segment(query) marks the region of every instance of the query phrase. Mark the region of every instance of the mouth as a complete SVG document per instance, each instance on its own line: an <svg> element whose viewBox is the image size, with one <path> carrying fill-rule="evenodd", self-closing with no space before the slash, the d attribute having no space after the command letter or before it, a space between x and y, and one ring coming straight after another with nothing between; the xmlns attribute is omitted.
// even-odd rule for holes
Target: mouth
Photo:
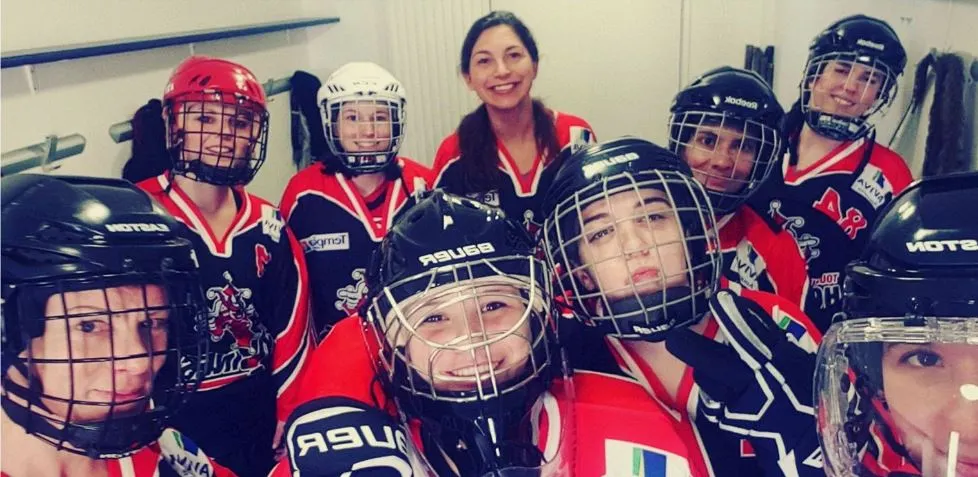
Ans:
<svg viewBox="0 0 978 477"><path fill-rule="evenodd" d="M486 377L494 370L501 369L504 360L499 360L490 364L488 362L479 364L475 366L462 367L445 373L448 376L454 378L465 378Z"/></svg>
<svg viewBox="0 0 978 477"><path fill-rule="evenodd" d="M504 94L509 93L516 89L520 82L509 82L511 83L506 83L489 87L488 89L493 92L497 94Z"/></svg>
<svg viewBox="0 0 978 477"><path fill-rule="evenodd" d="M141 389L135 389L131 390L116 390L115 392L106 390L95 390L94 393L99 399L97 400L118 405L121 404L130 404L135 402L144 400L148 398L147 393Z"/></svg>
<svg viewBox="0 0 978 477"><path fill-rule="evenodd" d="M956 462L955 469L955 475L959 477L978 477L978 458L973 457L969 458L964 458L959 455ZM947 453L942 451L938 451L935 456L940 462L942 468L947 467Z"/></svg>
<svg viewBox="0 0 978 477"><path fill-rule="evenodd" d="M643 267L634 271L631 276L632 284L636 285L648 282L653 282L658 280L660 276L660 273L658 269L651 267Z"/></svg>
<svg viewBox="0 0 978 477"><path fill-rule="evenodd" d="M204 151L210 154L217 156L228 156L233 154L233 148L229 146L209 146L205 148L204 147Z"/></svg>
<svg viewBox="0 0 978 477"><path fill-rule="evenodd" d="M844 108L848 108L856 105L857 103L853 101L843 97L836 95L832 95L831 97L834 103L839 106Z"/></svg>

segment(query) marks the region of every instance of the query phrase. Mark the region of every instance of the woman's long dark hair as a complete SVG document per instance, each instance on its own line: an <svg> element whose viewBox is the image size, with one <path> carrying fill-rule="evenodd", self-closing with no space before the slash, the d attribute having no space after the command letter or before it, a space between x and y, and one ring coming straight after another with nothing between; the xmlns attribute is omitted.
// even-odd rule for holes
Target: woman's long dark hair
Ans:
<svg viewBox="0 0 978 477"><path fill-rule="evenodd" d="M166 146L165 131L165 125L162 113L162 104L160 100L154 99L138 109L131 120L132 128L132 137L131 156L124 166L122 173L123 178L134 183L159 175L169 170L172 166L172 162Z"/></svg>
<svg viewBox="0 0 978 477"><path fill-rule="evenodd" d="M445 184L450 192L461 194L489 191L496 188L503 175L498 169L498 150L486 107L484 103L462 119L457 129L459 141L460 159L459 164L462 171L462 184ZM460 60L460 69L463 74L469 74L471 57L475 44L480 36L485 30L498 26L509 26L516 34L527 50L534 64L539 63L539 52L535 41L530 31L522 21L512 13L507 11L494 11L474 21L463 42ZM555 126L553 113L547 109L541 101L535 99L532 101L534 134L538 151L546 154L545 161L554 158L560 150Z"/></svg>

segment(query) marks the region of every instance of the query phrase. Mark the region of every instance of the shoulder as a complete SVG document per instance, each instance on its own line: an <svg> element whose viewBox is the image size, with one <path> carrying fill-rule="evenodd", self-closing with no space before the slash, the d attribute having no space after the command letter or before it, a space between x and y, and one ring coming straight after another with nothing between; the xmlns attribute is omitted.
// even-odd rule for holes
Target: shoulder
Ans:
<svg viewBox="0 0 978 477"><path fill-rule="evenodd" d="M436 153L432 169L436 171L441 167L451 160L457 158L460 154L459 138L457 132L453 132L442 140L436 152Z"/></svg>
<svg viewBox="0 0 978 477"><path fill-rule="evenodd" d="M145 179L134 184L137 187L154 196L164 194L164 185L166 180L165 175L161 175Z"/></svg>
<svg viewBox="0 0 978 477"><path fill-rule="evenodd" d="M428 167L410 158L399 156L397 159L401 168L401 175L404 180L409 182L418 177L427 178L431 171Z"/></svg>
<svg viewBox="0 0 978 477"><path fill-rule="evenodd" d="M906 162L898 153L881 144L877 143L874 147L869 163L878 168L886 179L893 187L894 192L898 193L904 189L913 179L912 175Z"/></svg>
<svg viewBox="0 0 978 477"><path fill-rule="evenodd" d="M571 114L554 110L553 113L555 119L555 123L558 129L569 129L573 127L584 128L591 130L591 125L581 117Z"/></svg>
<svg viewBox="0 0 978 477"><path fill-rule="evenodd" d="M730 289L741 299L755 303L767 312L778 326L793 337L805 348L814 350L822 339L822 335L814 323L797 304L779 295L767 292L742 288L738 286L731 286Z"/></svg>
<svg viewBox="0 0 978 477"><path fill-rule="evenodd" d="M377 341L370 335L366 334L360 318L356 315L352 315L339 321L316 348L311 357L300 384L300 402L318 398L335 396L348 398L367 403L372 402L375 396L381 396L374 378L376 371L374 358L377 348L368 347L368 342L373 343Z"/></svg>
<svg viewBox="0 0 978 477"><path fill-rule="evenodd" d="M285 195L296 195L303 190L315 188L325 175L323 172L322 165L318 163L313 163L298 172L290 178L285 190Z"/></svg>
<svg viewBox="0 0 978 477"><path fill-rule="evenodd" d="M580 146L590 144L596 142L596 137L590 124L580 117L566 113L554 111L555 125L559 143L562 148L568 145Z"/></svg>

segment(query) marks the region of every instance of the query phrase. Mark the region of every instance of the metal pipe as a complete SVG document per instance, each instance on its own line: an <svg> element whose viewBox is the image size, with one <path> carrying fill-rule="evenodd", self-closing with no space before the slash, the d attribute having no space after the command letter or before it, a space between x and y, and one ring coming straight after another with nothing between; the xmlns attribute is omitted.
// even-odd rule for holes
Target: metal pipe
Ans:
<svg viewBox="0 0 978 477"><path fill-rule="evenodd" d="M44 142L2 153L0 160L0 176L15 174L36 167L42 167L46 173L51 170L50 166L54 163L82 153L85 149L86 139L80 134L72 134L64 137L48 136Z"/></svg>

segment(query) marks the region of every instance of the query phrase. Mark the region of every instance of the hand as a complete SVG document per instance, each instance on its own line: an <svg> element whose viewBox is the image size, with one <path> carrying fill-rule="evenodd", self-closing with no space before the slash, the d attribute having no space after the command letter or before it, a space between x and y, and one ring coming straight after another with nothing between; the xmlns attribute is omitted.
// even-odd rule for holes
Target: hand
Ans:
<svg viewBox="0 0 978 477"><path fill-rule="evenodd" d="M391 415L381 410L348 398L329 397L317 399L303 404L294 410L285 429L285 439L292 475L323 477L354 475L354 471L365 471L377 475L396 475L407 477L414 475L408 454L408 437Z"/></svg>
<svg viewBox="0 0 978 477"><path fill-rule="evenodd" d="M722 344L685 329L673 331L665 342L669 352L693 368L694 379L701 389L700 396L704 416L723 430L748 437L767 475L824 475L812 402L816 356L804 350L794 343L769 314L754 302L723 289L710 302L711 310L729 344Z"/></svg>

